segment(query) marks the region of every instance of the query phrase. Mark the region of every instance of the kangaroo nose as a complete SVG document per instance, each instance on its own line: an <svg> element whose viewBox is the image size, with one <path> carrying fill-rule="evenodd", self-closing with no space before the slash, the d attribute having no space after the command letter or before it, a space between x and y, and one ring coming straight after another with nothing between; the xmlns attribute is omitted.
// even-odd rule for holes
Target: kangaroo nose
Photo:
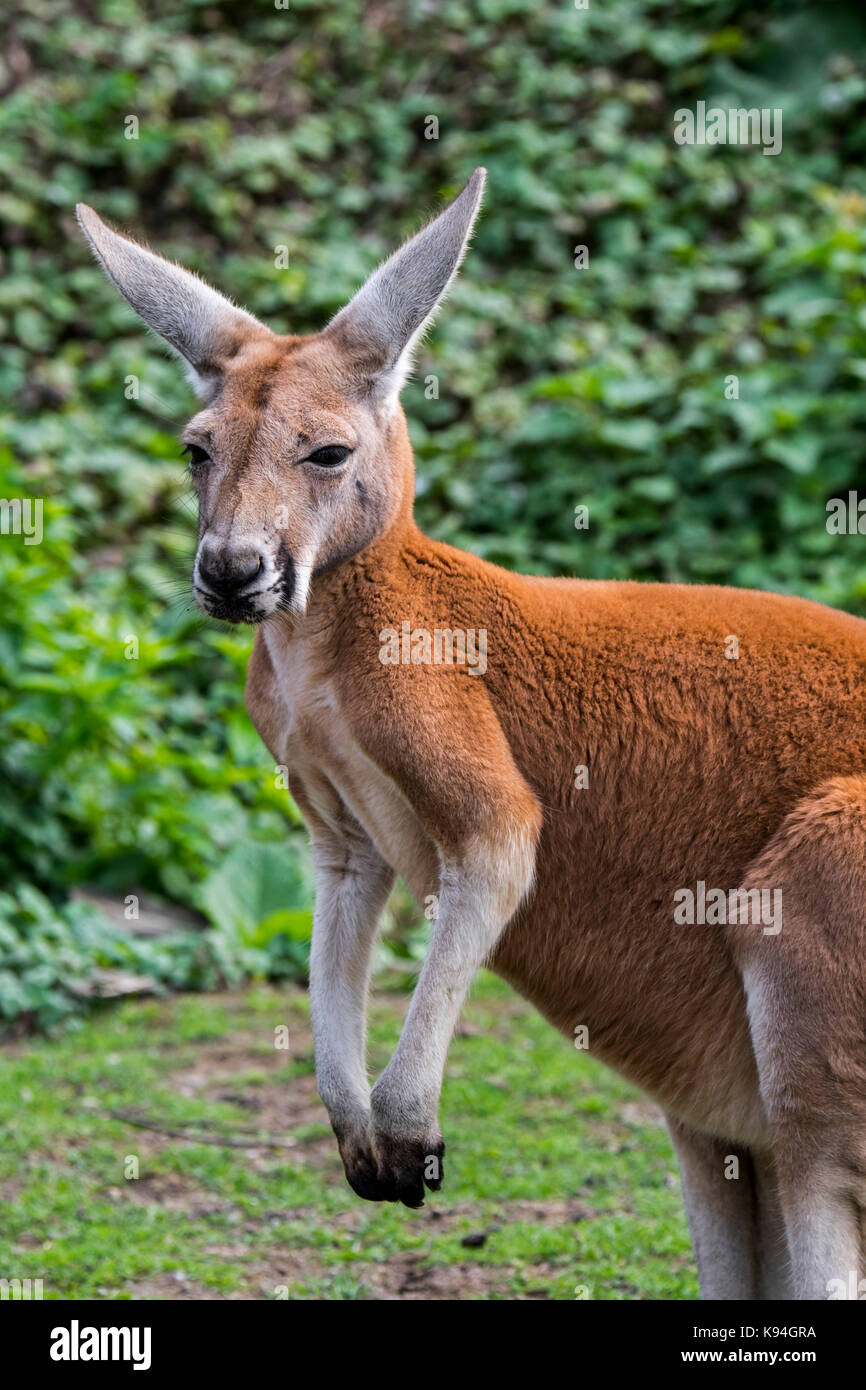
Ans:
<svg viewBox="0 0 866 1390"><path fill-rule="evenodd" d="M237 594L254 580L264 568L263 555L249 547L240 550L212 549L204 545L199 556L198 573L202 584L215 593L225 597Z"/></svg>

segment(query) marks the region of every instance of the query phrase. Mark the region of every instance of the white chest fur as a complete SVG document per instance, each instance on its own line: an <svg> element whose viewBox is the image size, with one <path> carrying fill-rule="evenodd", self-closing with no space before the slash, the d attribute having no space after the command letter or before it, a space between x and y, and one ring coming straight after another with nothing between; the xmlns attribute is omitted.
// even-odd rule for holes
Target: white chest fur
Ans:
<svg viewBox="0 0 866 1390"><path fill-rule="evenodd" d="M273 750L287 766L291 777L298 780L316 813L337 836L345 832L346 810L364 830L383 857L402 878L418 903L437 890L439 867L437 851L399 787L371 759L353 737L332 682L324 676L307 643L267 640L273 673L270 695L275 709L274 727L278 730Z"/></svg>

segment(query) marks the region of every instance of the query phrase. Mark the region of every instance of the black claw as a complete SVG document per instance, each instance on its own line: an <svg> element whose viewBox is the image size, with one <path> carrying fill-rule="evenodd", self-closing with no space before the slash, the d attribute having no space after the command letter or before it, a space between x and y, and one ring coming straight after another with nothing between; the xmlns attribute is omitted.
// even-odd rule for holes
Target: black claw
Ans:
<svg viewBox="0 0 866 1390"><path fill-rule="evenodd" d="M357 1151L348 1156L345 1163L347 1180L355 1193L364 1200L398 1202L413 1210L424 1206L425 1186L432 1191L439 1191L444 1177L442 1161L445 1150L444 1142L440 1141L434 1144L410 1143L398 1141L381 1151L381 1163L379 1167L366 1151ZM437 1175L430 1177L426 1176L431 1157L437 1160Z"/></svg>
<svg viewBox="0 0 866 1390"><path fill-rule="evenodd" d="M409 1209L421 1209L424 1205L423 1195L419 1195L418 1191L412 1188L411 1195L404 1191L399 1200ZM420 1189L420 1193L423 1194L423 1184Z"/></svg>

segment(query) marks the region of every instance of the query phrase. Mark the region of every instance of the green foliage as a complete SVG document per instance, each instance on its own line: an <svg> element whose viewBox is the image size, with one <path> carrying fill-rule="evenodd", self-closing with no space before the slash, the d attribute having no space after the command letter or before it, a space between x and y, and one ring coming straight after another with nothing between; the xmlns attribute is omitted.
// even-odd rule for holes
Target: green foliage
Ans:
<svg viewBox="0 0 866 1390"><path fill-rule="evenodd" d="M0 440L0 496L44 498L44 543L0 535L0 884L13 891L32 884L59 906L76 882L151 892L187 906L215 905L200 889L239 840L281 847L304 838L242 709L241 688L250 635L204 625L185 599L195 522L176 437L193 404L182 376L93 266L73 225L77 198L203 273L281 331L319 328L388 249L482 162L490 168L489 196L470 259L404 393L418 456L418 516L430 531L507 565L539 572L723 582L796 591L866 613L861 538L827 535L824 503L858 485L866 371L866 203L863 15L855 4L741 6L732 0L615 0L586 9L509 0L320 5L96 0L90 7L17 0L8 19L0 116ZM784 151L674 144L673 112L701 101L784 109ZM294 962L302 918L274 919L309 907L294 900L234 929L238 946L276 936ZM589 506L589 530L574 529L576 505ZM275 270L274 247L289 246L289 268ZM724 398L728 376L739 376L739 401ZM579 244L589 247L589 268L573 265ZM429 114L439 118L439 139L425 139Z"/></svg>
<svg viewBox="0 0 866 1390"><path fill-rule="evenodd" d="M245 842L235 846L224 860L207 878L199 895L202 908L228 943L238 940L245 946L273 953L272 975L292 973L292 964L300 974L306 958L304 946L310 939L312 928L312 912L309 906L313 892L311 879L295 847L257 842Z"/></svg>
<svg viewBox="0 0 866 1390"><path fill-rule="evenodd" d="M241 950L218 933L182 933L153 942L130 937L110 927L100 913L75 900L56 907L34 888L24 885L16 896L0 893L0 1021L7 1025L14 1020L16 1029L33 1026L48 1031L75 1018L100 991L101 971L121 970L152 981L155 988L215 989L226 983L235 983L253 973L266 973L269 962L262 953Z"/></svg>
<svg viewBox="0 0 866 1390"><path fill-rule="evenodd" d="M304 977L312 923L310 878L297 846L240 841L202 883L196 899L215 925L208 931L180 931L153 939L135 937L110 925L93 905L75 900L56 906L32 885L23 885L16 894L0 893L0 1021L50 1030L76 1016L101 990L101 970L124 971L151 983L157 989L212 990L254 977Z"/></svg>

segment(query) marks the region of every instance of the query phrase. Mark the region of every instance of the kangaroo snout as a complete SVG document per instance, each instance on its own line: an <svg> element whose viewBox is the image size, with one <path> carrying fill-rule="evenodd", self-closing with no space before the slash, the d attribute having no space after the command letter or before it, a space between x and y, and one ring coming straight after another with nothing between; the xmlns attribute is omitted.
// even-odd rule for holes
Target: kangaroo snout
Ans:
<svg viewBox="0 0 866 1390"><path fill-rule="evenodd" d="M252 541L234 543L224 538L205 536L199 547L193 573L193 591L197 604L212 616L229 621L256 622L269 614L276 605L278 577L265 551Z"/></svg>
<svg viewBox="0 0 866 1390"><path fill-rule="evenodd" d="M264 572L266 565L265 556L258 550L249 546L233 548L205 541L199 551L196 573L199 586L221 596L236 596L246 589Z"/></svg>

